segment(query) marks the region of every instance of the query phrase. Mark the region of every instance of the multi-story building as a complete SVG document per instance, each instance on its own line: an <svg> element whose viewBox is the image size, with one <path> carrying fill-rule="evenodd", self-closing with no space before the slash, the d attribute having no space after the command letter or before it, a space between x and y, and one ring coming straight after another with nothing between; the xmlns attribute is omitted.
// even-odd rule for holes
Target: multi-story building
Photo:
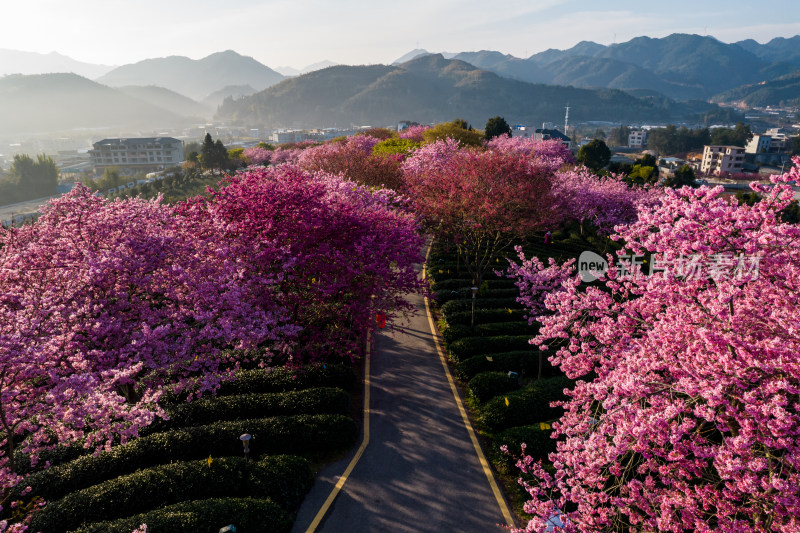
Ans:
<svg viewBox="0 0 800 533"><path fill-rule="evenodd" d="M646 146L647 136L647 130L635 130L631 131L628 137L628 146L632 148L642 148Z"/></svg>
<svg viewBox="0 0 800 533"><path fill-rule="evenodd" d="M544 123L543 128L539 128L534 131L533 138L536 140L557 140L568 149L572 149L572 142L570 138L555 128L548 128L545 126L552 125L551 123Z"/></svg>
<svg viewBox="0 0 800 533"><path fill-rule="evenodd" d="M93 167L97 172L109 167L118 167L121 171L144 172L162 170L168 167L179 165L184 161L183 144L180 140L170 137L157 137L153 138L112 138L104 139L93 144L93 149L89 151Z"/></svg>
<svg viewBox="0 0 800 533"><path fill-rule="evenodd" d="M724 173L732 174L742 172L745 150L743 147L727 146L711 146L704 146L703 156L701 164L701 172L705 174L714 174L718 175Z"/></svg>
<svg viewBox="0 0 800 533"><path fill-rule="evenodd" d="M755 154L766 153L770 151L772 139L771 135L754 134L745 147L745 152L749 154Z"/></svg>

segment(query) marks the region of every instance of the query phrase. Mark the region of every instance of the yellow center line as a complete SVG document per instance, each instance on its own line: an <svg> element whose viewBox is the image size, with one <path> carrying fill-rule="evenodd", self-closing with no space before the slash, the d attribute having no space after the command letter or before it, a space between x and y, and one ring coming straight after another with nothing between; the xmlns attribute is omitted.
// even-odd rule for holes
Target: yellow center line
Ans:
<svg viewBox="0 0 800 533"><path fill-rule="evenodd" d="M306 533L312 533L316 531L334 501L343 487L349 476L362 456L369 442L370 436L369 416L370 412L370 361L371 343L369 338L367 342L365 361L364 381L363 418L363 439L356 453L339 479L306 531Z"/></svg>
<svg viewBox="0 0 800 533"><path fill-rule="evenodd" d="M426 310L432 337L456 402L464 424L484 472L487 478L497 503L509 527L516 527L511 511L500 490L493 472L490 467L471 424L451 373L445 356L440 344L439 338L430 308L429 298L424 297ZM426 259L422 274L423 280L426 279L426 268L433 242L431 239L426 254Z"/></svg>
<svg viewBox="0 0 800 533"><path fill-rule="evenodd" d="M516 527L512 514L503 496L470 422L450 371L436 332L428 298L424 297L425 307L432 338L463 421L484 472L488 480L493 493L508 526ZM370 361L371 343L368 339L365 359L363 415L363 439L356 453L339 479L306 531L306 533L314 533L319 526L350 475L362 456L369 442L370 434L369 420L370 408ZM422 270L422 280L426 279L426 267L432 245L432 240L426 252L426 260Z"/></svg>

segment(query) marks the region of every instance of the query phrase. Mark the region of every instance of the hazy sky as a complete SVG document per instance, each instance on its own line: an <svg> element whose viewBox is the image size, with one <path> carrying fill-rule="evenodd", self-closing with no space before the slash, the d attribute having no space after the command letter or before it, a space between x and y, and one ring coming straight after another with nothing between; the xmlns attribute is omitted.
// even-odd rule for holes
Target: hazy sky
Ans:
<svg viewBox="0 0 800 533"><path fill-rule="evenodd" d="M549 48L566 49L585 39L608 45L642 35L661 37L677 32L711 35L726 43L751 38L763 43L775 37L790 37L800 33L800 2L796 0L691 0L639 0L635 1L559 0L224 0L0 0L0 48L46 53L56 51L85 62L119 65L157 56L184 55L196 59L228 48L253 57L271 67L289 66L300 68L325 59L344 64L389 63L418 46L432 52L455 52L488 49L524 57Z"/></svg>

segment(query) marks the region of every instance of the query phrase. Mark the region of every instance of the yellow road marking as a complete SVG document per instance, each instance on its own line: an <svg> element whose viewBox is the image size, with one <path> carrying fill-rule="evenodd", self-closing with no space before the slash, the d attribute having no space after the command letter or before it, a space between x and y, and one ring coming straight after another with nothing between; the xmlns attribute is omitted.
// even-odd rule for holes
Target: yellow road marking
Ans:
<svg viewBox="0 0 800 533"><path fill-rule="evenodd" d="M431 313L429 299L424 297L425 305L432 337L449 383L463 421L484 472L487 478L498 505L509 527L516 527L512 514L500 490L496 480L471 424L451 373L445 356L440 344L433 318ZM429 258L433 241L430 242L426 254L426 265ZM422 278L426 279L426 268L422 269Z"/></svg>
<svg viewBox="0 0 800 533"><path fill-rule="evenodd" d="M479 443L472 427L441 348L431 313L429 300L425 296L424 301L432 337L463 421L484 472L488 480L493 493L508 526L516 527L512 514L501 492L491 469ZM363 422L363 438L359 448L306 531L306 533L314 533L319 526L367 447L370 436L369 418L370 410L370 360L371 344L368 340L365 362ZM426 264L432 245L432 241L428 248L426 254ZM423 264L422 278L426 280L426 270Z"/></svg>
<svg viewBox="0 0 800 533"><path fill-rule="evenodd" d="M370 436L369 416L370 412L370 361L371 343L368 339L365 359L364 382L363 417L363 439L355 455L325 501L305 533L312 533L316 531L329 509L335 499L338 495L356 465L362 456L369 442Z"/></svg>

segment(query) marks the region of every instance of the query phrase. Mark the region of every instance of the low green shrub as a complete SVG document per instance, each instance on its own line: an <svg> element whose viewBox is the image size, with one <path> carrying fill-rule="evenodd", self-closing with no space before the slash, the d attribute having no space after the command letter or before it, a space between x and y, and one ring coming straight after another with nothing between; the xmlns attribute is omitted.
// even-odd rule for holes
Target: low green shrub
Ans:
<svg viewBox="0 0 800 533"><path fill-rule="evenodd" d="M227 396L207 397L187 403L167 405L165 409L170 416L170 420L156 420L141 433L148 434L179 427L208 424L221 420L230 420L300 414L347 414L349 407L349 396L344 390L332 388L320 387L295 391L289 391L278 393L258 393Z"/></svg>
<svg viewBox="0 0 800 533"><path fill-rule="evenodd" d="M479 418L491 431L496 432L512 427L525 425L552 420L560 417L563 412L562 407L550 407L551 402L567 400L562 390L572 387L573 382L565 377L550 378L538 380L525 388L495 397L479 408Z"/></svg>
<svg viewBox="0 0 800 533"><path fill-rule="evenodd" d="M171 463L141 470L129 475L121 476L69 494L59 500L50 502L34 515L31 525L33 531L53 532L73 529L85 523L116 519L143 512L161 505L201 499L228 497L252 497L271 500L286 509L294 509L313 484L313 474L307 460L295 456L266 457L259 462L248 462L243 458L216 458L209 465L208 460Z"/></svg>
<svg viewBox="0 0 800 533"><path fill-rule="evenodd" d="M217 533L223 527L233 523L239 533L290 533L294 521L276 503L266 499L242 498L215 498L205 500L189 501L167 506L130 517L112 521L93 523L78 529L73 533L129 533L146 522L148 533Z"/></svg>
<svg viewBox="0 0 800 533"><path fill-rule="evenodd" d="M529 325L527 321L521 321L517 322L480 323L476 322L475 329L475 335L484 337L506 335L529 335L531 338L537 334L539 329L537 325Z"/></svg>
<svg viewBox="0 0 800 533"><path fill-rule="evenodd" d="M462 264L459 270L454 262L441 265L429 265L426 274L427 278L437 282L450 279L457 279L466 280L468 284L473 278ZM493 271L489 271L484 274L484 280L487 281L503 279L508 279L503 275L496 275Z"/></svg>
<svg viewBox="0 0 800 533"><path fill-rule="evenodd" d="M477 320L473 329L470 325L447 323L447 327L442 332L442 337L445 343L449 344L461 338L473 336L484 337L491 337L507 335L528 335L531 339L538 333L538 325L531 326L525 321L512 322L478 323Z"/></svg>
<svg viewBox="0 0 800 533"><path fill-rule="evenodd" d="M475 314L475 324L484 324L504 322L511 322L528 321L525 317L527 314L527 310L520 308L486 309L476 309ZM463 325L470 326L472 318L472 314L471 309L466 311L449 312L446 317L447 325Z"/></svg>
<svg viewBox="0 0 800 533"><path fill-rule="evenodd" d="M482 403L501 394L515 390L519 388L518 379L510 378L506 373L500 372L485 372L477 375L469 381L468 388L473 397L479 402Z"/></svg>
<svg viewBox="0 0 800 533"><path fill-rule="evenodd" d="M285 367L266 369L250 369L237 372L235 380L223 382L217 392L218 396L260 393L272 393L299 390L318 387L332 387L350 391L355 389L359 380L350 366L339 364L317 364L294 369ZM175 394L168 392L162 396L162 403L173 403L185 401L186 394Z"/></svg>
<svg viewBox="0 0 800 533"><path fill-rule="evenodd" d="M436 282L432 285L432 290L435 292L447 290L469 289L471 286L471 281L462 279L447 279ZM514 279L499 279L495 280L485 280L486 285L490 290L497 289L508 289L516 287Z"/></svg>
<svg viewBox="0 0 800 533"><path fill-rule="evenodd" d="M459 289L441 290L434 292L434 298L440 306L449 301L460 299L472 299L472 290L468 287ZM519 296L519 289L515 288L500 288L496 289L489 289L482 294L477 298L508 298L513 297L515 298Z"/></svg>
<svg viewBox="0 0 800 533"><path fill-rule="evenodd" d="M352 446L357 438L358 428L351 417L337 414L320 415L299 415L235 421L227 421L201 426L181 428L138 438L95 456L89 455L30 475L24 484L32 487L32 493L50 501L70 493L134 471L171 461L181 461L214 457L240 456L243 449L238 437L244 433L252 434L251 457L256 458L261 455L287 453L300 453L344 449Z"/></svg>
<svg viewBox="0 0 800 533"><path fill-rule="evenodd" d="M448 345L459 339L470 336L473 334L469 325L449 325L441 331L443 341Z"/></svg>
<svg viewBox="0 0 800 533"><path fill-rule="evenodd" d="M505 336L481 337L467 337L459 339L449 344L448 348L451 356L457 362L476 355L482 355L520 350L530 347L531 335L519 335L515 336L503 335Z"/></svg>
<svg viewBox="0 0 800 533"><path fill-rule="evenodd" d="M518 303L516 298L477 298L475 304L476 311L484 309L500 309L505 310L512 309L522 309L522 304ZM452 300L447 302L441 306L442 313L448 321L450 313L467 312L471 313L472 305L472 299L464 299L462 300Z"/></svg>
<svg viewBox="0 0 800 533"><path fill-rule="evenodd" d="M530 455L535 461L541 460L548 463L548 454L556 452L556 446L557 440L551 438L552 430L546 425L534 424L509 428L495 435L492 446L492 455L495 460L501 460L511 467L519 460L521 453L521 444L526 443L526 455ZM499 448L505 444L508 448L508 454L503 453Z"/></svg>
<svg viewBox="0 0 800 533"><path fill-rule="evenodd" d="M51 465L58 465L78 458L91 452L85 449L81 443L75 442L65 445L58 445L51 449L42 450L39 454L39 459L36 465L31 465L31 459L29 454L22 452L18 450L15 454L14 460L15 472L22 475L45 469L47 463Z"/></svg>
<svg viewBox="0 0 800 533"><path fill-rule="evenodd" d="M551 377L560 375L560 371L549 363L548 358L552 352L540 352L530 345L531 349L497 353L489 355L483 354L467 358L455 364L454 373L459 380L468 381L481 372L494 371L508 372L513 371L519 373L521 377L537 378L539 370L540 358L542 367L542 377Z"/></svg>
<svg viewBox="0 0 800 533"><path fill-rule="evenodd" d="M355 389L358 383L358 378L350 366L338 364L316 364L295 369L283 368L244 370L237 372L237 381L223 383L217 396L263 393L275 393L321 387L337 388L351 391ZM47 462L53 466L65 463L91 453L78 442L65 446L58 446L51 450L45 450L40 453L40 460L36 466L31 466L29 454L17 453L14 459L15 471L21 474L30 473L41 470ZM166 390L161 402L167 410L171 404L185 405L186 394L176 395ZM153 429L145 428L141 434L151 433ZM256 414L260 417L270 416L265 414ZM203 396L208 399L214 396Z"/></svg>

